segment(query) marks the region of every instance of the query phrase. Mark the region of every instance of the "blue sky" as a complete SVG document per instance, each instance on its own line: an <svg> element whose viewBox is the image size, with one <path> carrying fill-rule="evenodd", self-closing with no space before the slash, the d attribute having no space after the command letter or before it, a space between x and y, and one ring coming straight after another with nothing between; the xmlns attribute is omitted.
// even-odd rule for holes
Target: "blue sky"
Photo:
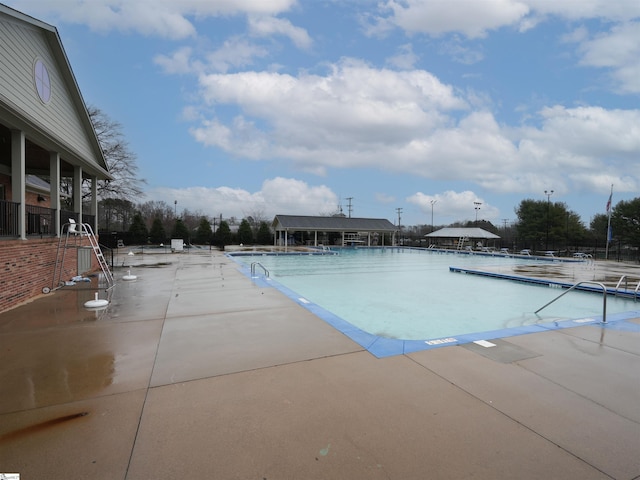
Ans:
<svg viewBox="0 0 640 480"><path fill-rule="evenodd" d="M550 201L563 202L587 223L594 214L603 213L613 184L613 204L640 196L640 1L629 0L181 0L3 0L8 5L57 27L85 101L120 123L146 183L145 200L162 200L207 215L271 217L276 214L333 214L339 206L351 216L385 218L397 223L400 208L402 225L431 224L439 225L478 218L500 225L516 220L514 210L523 199L548 200L544 192L553 190Z"/></svg>

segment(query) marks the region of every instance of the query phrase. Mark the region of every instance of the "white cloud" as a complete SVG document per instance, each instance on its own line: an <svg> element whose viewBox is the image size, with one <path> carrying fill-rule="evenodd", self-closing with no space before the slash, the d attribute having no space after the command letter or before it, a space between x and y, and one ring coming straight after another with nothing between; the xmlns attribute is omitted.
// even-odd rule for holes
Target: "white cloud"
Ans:
<svg viewBox="0 0 640 480"><path fill-rule="evenodd" d="M633 1L590 0L572 1L525 0L523 0L529 7L539 15L553 15L571 20L594 19L598 18L608 21L626 21L640 16L640 3Z"/></svg>
<svg viewBox="0 0 640 480"><path fill-rule="evenodd" d="M459 192L449 190L442 193L433 195L429 195L419 192L407 197L406 201L411 204L416 205L424 215L420 216L423 218L430 218L433 206L434 225L445 224L455 221L475 221L477 212L478 220L496 221L500 214L499 210L471 191L467 190Z"/></svg>
<svg viewBox="0 0 640 480"><path fill-rule="evenodd" d="M378 18L379 22L384 20L397 26L410 33L425 33L435 37L452 32L459 32L470 38L477 38L486 36L487 32L508 25L516 25L531 11L525 2L512 0L476 0L462 3L456 2L417 0L407 0L401 1L391 0L383 4L383 10L392 14Z"/></svg>
<svg viewBox="0 0 640 480"><path fill-rule="evenodd" d="M272 141L261 145L271 148L261 153L264 158L276 156L288 158L305 168L315 169L320 162L323 167L363 165L380 162L387 165L390 152L403 147L417 136L440 127L449 120L445 112L466 108L466 102L457 95L451 87L443 84L428 72L417 70L402 72L374 69L358 61L346 60L331 66L327 76L301 74L297 77L285 74L262 72L245 72L228 75L203 75L200 80L204 103L211 106L224 104L237 106L245 116L255 118L268 126L261 129L268 133ZM243 147L237 144L227 145L201 135L198 140L229 150Z"/></svg>
<svg viewBox="0 0 640 480"><path fill-rule="evenodd" d="M252 64L256 58L262 58L268 56L268 50L261 46L253 44L246 40L240 37L233 37L226 40L222 46L216 50L207 54L206 59L208 65L214 72L226 72L232 68L238 68L245 67Z"/></svg>
<svg viewBox="0 0 640 480"><path fill-rule="evenodd" d="M154 63L160 66L166 74L186 74L193 73L195 67L194 66L191 59L192 52L192 48L188 47L183 47L173 52L171 55L156 55L154 58Z"/></svg>
<svg viewBox="0 0 640 480"><path fill-rule="evenodd" d="M413 52L413 48L411 44L406 44L400 46L397 54L387 59L387 64L402 70L408 70L413 68L415 64L419 59L418 55Z"/></svg>
<svg viewBox="0 0 640 480"><path fill-rule="evenodd" d="M261 212L269 219L280 213L307 215L314 215L323 214L335 211L338 203L338 196L324 185L312 186L302 181L289 178L276 177L264 181L260 191L252 192L237 188L221 187L213 188L201 186L178 189L165 187L151 189L146 192L146 199L172 203L177 200L177 209L203 213L208 216L215 216L222 214L224 218L234 217L243 218L256 212Z"/></svg>
<svg viewBox="0 0 640 480"><path fill-rule="evenodd" d="M11 7L28 12L39 17L52 16L54 23L74 23L88 25L92 30L103 32L112 30L133 31L143 34L178 39L196 36L196 29L190 18L199 19L230 15L275 15L288 11L296 4L298 0L179 0L57 0L35 1L29 0L12 0Z"/></svg>
<svg viewBox="0 0 640 480"><path fill-rule="evenodd" d="M478 0L462 2L456 1L406 0L390 0L380 5L381 16L374 17L368 33L383 34L394 26L402 29L409 33L422 33L436 37L449 33L460 33L469 38L481 38L486 36L489 31L505 27L513 27L523 32L533 28L549 16L556 16L574 21L586 19L598 19L617 22L629 21L640 16L640 2L631 1L613 2L609 0L554 1L544 0Z"/></svg>
<svg viewBox="0 0 640 480"><path fill-rule="evenodd" d="M546 107L530 119L539 125L513 128L499 124L488 109L467 112L469 105L479 104L472 93L469 101L425 71L415 70L401 72L372 68L360 62L345 60L331 67L326 76L303 74L296 76L263 72L245 72L227 75L202 75L201 82L204 103L211 106L225 105L237 108L241 112L230 122L222 118L204 119L191 130L198 141L238 156L257 160L286 159L301 170L325 176L330 169L369 168L446 181L464 180L498 193L522 193L543 190L552 184L558 192L586 189L595 183L610 183L609 177L617 178L616 184L632 185L630 178L640 178L636 160L640 154L640 110L609 110L599 107L567 108L563 106ZM586 179L603 177L606 172L607 181ZM606 164L613 171L604 172Z"/></svg>
<svg viewBox="0 0 640 480"><path fill-rule="evenodd" d="M260 36L265 36L282 35L289 38L298 48L306 50L312 46L312 41L306 30L299 27L295 27L289 20L270 16L263 16L259 17L253 16L249 16L249 23L250 31L253 35Z"/></svg>
<svg viewBox="0 0 640 480"><path fill-rule="evenodd" d="M615 88L624 93L640 93L640 22L630 22L613 26L610 31L583 42L580 47L582 55L580 64L587 66L610 69Z"/></svg>

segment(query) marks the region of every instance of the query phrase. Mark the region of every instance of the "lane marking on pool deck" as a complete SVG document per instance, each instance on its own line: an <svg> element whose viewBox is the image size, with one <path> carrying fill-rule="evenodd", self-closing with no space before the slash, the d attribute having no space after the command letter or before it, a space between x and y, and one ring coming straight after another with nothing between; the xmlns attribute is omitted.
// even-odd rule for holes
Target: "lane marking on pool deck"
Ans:
<svg viewBox="0 0 640 480"><path fill-rule="evenodd" d="M487 348L495 347L497 345L495 344L485 340L477 340L479 341L474 341L473 343L481 346Z"/></svg>

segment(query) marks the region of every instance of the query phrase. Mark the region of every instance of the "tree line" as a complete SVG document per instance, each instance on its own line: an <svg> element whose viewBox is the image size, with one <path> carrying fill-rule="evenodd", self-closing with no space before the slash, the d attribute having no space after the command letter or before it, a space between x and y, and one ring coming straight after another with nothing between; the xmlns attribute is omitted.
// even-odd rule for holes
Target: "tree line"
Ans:
<svg viewBox="0 0 640 480"><path fill-rule="evenodd" d="M501 226L485 220L457 222L447 225L423 225L403 227L403 233L409 240L411 244L420 245L428 242L423 236L444 227L478 227L500 236L499 246L517 250L526 248L535 251L554 251L568 255L580 251L587 251L594 254L603 252L609 242L610 258L627 259L638 259L640 243L640 197L629 201L621 201L611 208L610 213L595 214L591 219L588 226L581 220L579 215L562 202L551 202L543 200L525 199L514 209L516 221L509 223L505 220Z"/></svg>
<svg viewBox="0 0 640 480"><path fill-rule="evenodd" d="M194 212L184 209L179 213L166 202L153 201L137 204L125 199L107 198L99 201L99 229L102 241L108 246L116 246L118 239L129 245L168 244L171 239L181 239L188 245L212 245L220 247L234 243L250 245L254 244L269 245L273 243L273 237L268 223L259 211L240 220L234 217L223 219L221 215L217 217L210 217L200 212Z"/></svg>

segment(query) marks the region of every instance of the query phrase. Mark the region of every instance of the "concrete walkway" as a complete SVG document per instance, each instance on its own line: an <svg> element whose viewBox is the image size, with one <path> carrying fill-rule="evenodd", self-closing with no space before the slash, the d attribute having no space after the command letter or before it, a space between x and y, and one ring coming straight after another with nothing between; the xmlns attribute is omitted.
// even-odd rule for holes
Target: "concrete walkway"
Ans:
<svg viewBox="0 0 640 480"><path fill-rule="evenodd" d="M87 311L83 306L96 290L62 289L0 316L0 473L21 473L21 479L256 479L577 479L639 479L640 475L640 338L637 319L605 326L585 326L494 340L496 347L454 346L379 359L276 290L253 282L220 252L130 257L137 280L125 283L119 268L109 307L101 312Z"/></svg>

